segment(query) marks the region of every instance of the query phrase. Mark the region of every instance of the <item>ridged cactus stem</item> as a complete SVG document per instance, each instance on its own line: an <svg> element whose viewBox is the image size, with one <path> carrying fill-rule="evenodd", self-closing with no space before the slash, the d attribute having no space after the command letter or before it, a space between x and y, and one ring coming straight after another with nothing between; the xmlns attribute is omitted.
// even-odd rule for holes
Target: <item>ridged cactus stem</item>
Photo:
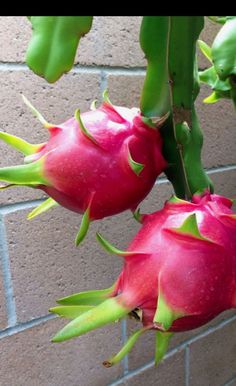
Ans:
<svg viewBox="0 0 236 386"><path fill-rule="evenodd" d="M204 24L203 16L178 16L161 17L144 17L140 35L140 42L148 62L147 71L141 101L141 110L144 115L150 117L162 114L171 113L161 130L164 141L163 150L164 155L169 164L165 171L168 178L172 183L177 196L190 199L195 192L209 188L212 192L212 184L204 170L201 161L201 151L203 139L201 131L194 107L194 102L199 90L196 67L196 43ZM168 89L168 96L163 109L163 101L160 97L160 90ZM149 24L156 23L156 31L155 36L150 33L151 29L146 27L149 18ZM168 23L164 33L158 33L159 24ZM156 60L156 73L149 71L153 66L153 60ZM149 102L150 97L154 99L153 103ZM156 94L153 89L155 84ZM143 42L146 42L145 48Z"/></svg>
<svg viewBox="0 0 236 386"><path fill-rule="evenodd" d="M211 188L211 183L204 170L201 161L201 151L203 140L202 134L196 114L194 106L194 101L198 93L198 82L196 76L196 43L204 24L203 16L181 16L183 17L172 16L170 19L169 54L168 61L172 116L174 135L181 161L183 171L185 188L185 196L190 199L196 191Z"/></svg>

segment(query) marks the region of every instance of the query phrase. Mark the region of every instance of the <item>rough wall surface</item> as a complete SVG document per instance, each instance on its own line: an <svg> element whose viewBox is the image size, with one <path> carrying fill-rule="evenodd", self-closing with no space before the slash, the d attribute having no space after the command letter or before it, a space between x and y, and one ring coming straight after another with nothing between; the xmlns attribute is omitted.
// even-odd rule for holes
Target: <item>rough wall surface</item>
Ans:
<svg viewBox="0 0 236 386"><path fill-rule="evenodd" d="M122 263L118 258L104 253L95 241L95 231L99 230L110 240L118 243L121 248L126 246L138 228L128 212L93 224L86 240L77 250L73 243L75 234L81 220L80 216L59 207L31 221L26 220L27 213L43 199L43 193L25 188L0 192L0 252L1 256L0 289L0 385L5 386L137 386L141 385L156 386L231 386L236 385L236 314L231 311L221 315L208 325L195 331L176 335L164 360L156 370L153 365L154 337L152 333L142 337L131 354L121 364L110 369L103 368L102 361L119 350L122 343L135 326L131 322L113 325L60 345L52 345L49 340L64 322L54 318L48 314L48 308L54 305L55 299L87 289L105 288L111 285L117 276ZM138 105L139 96L145 72L145 61L137 41L141 17L95 17L93 31L82 40L74 69L55 84L50 85L30 72L24 63L24 56L30 33L30 24L25 17L0 17L0 129L37 143L45 140L47 134L22 103L20 93L24 93L38 108L49 121L59 123L71 116L78 107L83 111L88 109L93 99L101 99L102 91L108 87L113 103L129 106ZM197 105L205 137L203 155L205 167L214 181L217 192L234 198L236 193L236 139L235 114L230 102L224 101L214 105L203 105L202 100L210 91L203 87ZM161 207L164 200L168 199L173 190L165 179L160 179L142 205L143 211L151 211ZM21 157L4 144L0 144L1 153L0 166L18 163ZM203 38L210 43L219 27L208 21ZM202 57L199 62L202 69L207 64Z"/></svg>

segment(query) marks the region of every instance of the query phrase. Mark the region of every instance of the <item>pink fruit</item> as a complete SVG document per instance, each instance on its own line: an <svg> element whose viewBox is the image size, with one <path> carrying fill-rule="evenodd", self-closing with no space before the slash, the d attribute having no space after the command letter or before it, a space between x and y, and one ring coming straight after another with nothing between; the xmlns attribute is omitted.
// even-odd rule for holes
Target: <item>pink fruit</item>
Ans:
<svg viewBox="0 0 236 386"><path fill-rule="evenodd" d="M163 209L152 214L141 216L142 227L125 252L120 251L113 247L98 234L97 237L104 247L111 252L124 256L124 267L114 287L107 293L92 291L92 301L87 292L88 303L91 309L79 316L75 314L71 315L69 309L77 310L81 314L81 297L83 293L59 300L62 305L50 310L64 316L75 318L54 337L53 341L58 342L80 335L100 326L116 320L128 314L133 315L142 320L143 328L135 333L117 355L104 363L109 366L119 361L130 349L140 334L149 329L157 329L156 364L162 358L167 348L168 341L173 332L186 331L203 325L225 310L236 307L236 215L231 211L232 201L222 196L206 193L193 196L192 203L174 197L167 202Z"/></svg>
<svg viewBox="0 0 236 386"><path fill-rule="evenodd" d="M113 215L128 209L135 210L138 204L142 201L152 188L157 177L166 167L166 163L161 153L162 143L161 136L156 128L145 122L138 109L113 106L105 94L105 99L102 105L98 108L82 114L77 110L74 117L59 125L54 125L47 123L31 104L24 98L27 104L32 108L34 113L49 130L50 136L48 142L38 145L32 145L20 139L5 133L0 132L0 138L25 154L25 165L0 169L0 180L17 185L25 185L41 189L51 197L30 214L30 218L58 203L73 211L84 214L80 231L77 236L77 244L83 239L87 231L90 221ZM158 124L162 123L164 119L160 119Z"/></svg>

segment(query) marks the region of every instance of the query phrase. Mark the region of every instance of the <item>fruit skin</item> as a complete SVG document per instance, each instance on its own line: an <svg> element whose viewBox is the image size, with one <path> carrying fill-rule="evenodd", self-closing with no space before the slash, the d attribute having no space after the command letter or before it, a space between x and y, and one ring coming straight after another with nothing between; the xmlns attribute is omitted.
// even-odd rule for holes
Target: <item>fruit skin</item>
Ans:
<svg viewBox="0 0 236 386"><path fill-rule="evenodd" d="M135 209L151 189L157 177L163 170L166 164L161 154L162 141L158 132L144 124L136 109L131 109L117 107L116 110L105 102L98 110L81 114L81 118L85 127L89 128L90 133L96 142L91 141L79 128L77 120L73 118L58 127L40 156L46 155L43 174L52 186L44 186L42 189L62 205L82 214L86 209L92 195L92 202L90 210L90 219L98 219L118 213L128 209ZM143 165L143 170L137 175L132 169L128 161L129 151L134 161Z"/></svg>
<svg viewBox="0 0 236 386"><path fill-rule="evenodd" d="M157 330L156 363L160 361L164 354L172 333L190 330L202 326L224 311L236 307L236 216L231 209L232 201L228 198L205 191L204 193L194 195L191 202L173 197L165 203L164 208L150 215L140 215L140 219L143 225L126 250L122 252L113 247L98 234L98 239L104 248L124 257L124 267L111 291L106 293L106 300L98 296L98 302L94 303L94 308L76 317L73 312L72 321L56 334L52 341L60 342L83 334L91 330L116 320L129 314L141 320L143 327L139 333L152 329ZM105 362L106 367L116 363L133 345L140 334L136 333L116 356ZM62 316L66 313L64 307L75 305L80 308L80 301L74 302L75 295L58 301L62 308L50 310ZM80 293L77 298L82 298ZM92 326L89 321L94 321ZM86 304L91 305L91 301Z"/></svg>
<svg viewBox="0 0 236 386"><path fill-rule="evenodd" d="M236 219L232 216L231 201L221 196L207 193L201 196L195 195L191 203L183 200L170 201L166 203L163 209L152 214L143 216L143 226L129 246L128 251L139 251L140 255L126 256L118 292L122 294L128 306L134 309L134 305L142 310L144 326L149 325L155 328L155 314L158 315L158 296L162 296L173 314L173 322L167 331L183 331L201 326L209 321L221 312L236 305ZM165 329L159 320L161 330Z"/></svg>
<svg viewBox="0 0 236 386"><path fill-rule="evenodd" d="M103 104L99 108L80 114L78 109L73 117L59 125L53 125L46 122L38 112L26 101L50 132L50 137L47 143L39 145L30 145L19 139L20 143L15 144L17 140L4 136L0 137L19 150L21 146L26 154L25 161L27 165L0 169L0 180L16 184L25 185L41 189L58 203L71 210L82 214L86 213L86 224L91 220L99 219L119 213L128 209L135 210L138 205L152 189L157 177L165 168L167 164L162 155L162 140L157 128L145 123L138 109L131 109L112 105L105 94Z"/></svg>

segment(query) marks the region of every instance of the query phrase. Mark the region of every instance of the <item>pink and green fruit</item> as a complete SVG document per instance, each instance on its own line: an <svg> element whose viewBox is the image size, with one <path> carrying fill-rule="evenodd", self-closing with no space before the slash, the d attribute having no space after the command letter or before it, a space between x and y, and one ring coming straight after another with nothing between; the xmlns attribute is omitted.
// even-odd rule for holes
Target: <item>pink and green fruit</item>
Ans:
<svg viewBox="0 0 236 386"><path fill-rule="evenodd" d="M21 139L0 131L0 138L25 154L25 165L0 168L0 180L7 182L11 185L23 185L43 190L51 197L30 214L31 218L57 204L84 215L81 227L76 239L77 244L82 241L88 229L89 222L119 213L128 209L134 211L138 205L152 189L158 175L164 170L167 165L162 155L162 140L157 128L143 118L137 108L130 109L125 107L113 106L105 93L103 104L99 108L93 107L91 111L80 114L79 110L75 111L75 116L60 125L49 124L26 99L25 101L49 131L50 137L46 144L32 145ZM157 126L163 122L164 118L158 121Z"/></svg>
<svg viewBox="0 0 236 386"><path fill-rule="evenodd" d="M124 257L124 267L115 285L107 291L93 291L89 293L82 293L59 300L61 306L55 307L50 311L74 319L54 337L53 341L60 342L83 334L91 330L124 317L129 314L133 315L141 320L143 327L135 333L117 355L104 363L109 366L119 361L131 348L140 334L148 330L153 329L157 331L156 364L162 358L168 345L168 341L173 333L189 330L202 326L224 311L236 307L236 216L231 209L232 201L227 198L207 192L194 195L191 202L172 197L161 210L149 215L140 215L140 220L143 224L126 251L121 251L111 245L101 235L97 234L98 239L106 250ZM89 310L83 310L82 306L90 306ZM70 315L70 309L76 313ZM88 301L84 300L83 295Z"/></svg>

